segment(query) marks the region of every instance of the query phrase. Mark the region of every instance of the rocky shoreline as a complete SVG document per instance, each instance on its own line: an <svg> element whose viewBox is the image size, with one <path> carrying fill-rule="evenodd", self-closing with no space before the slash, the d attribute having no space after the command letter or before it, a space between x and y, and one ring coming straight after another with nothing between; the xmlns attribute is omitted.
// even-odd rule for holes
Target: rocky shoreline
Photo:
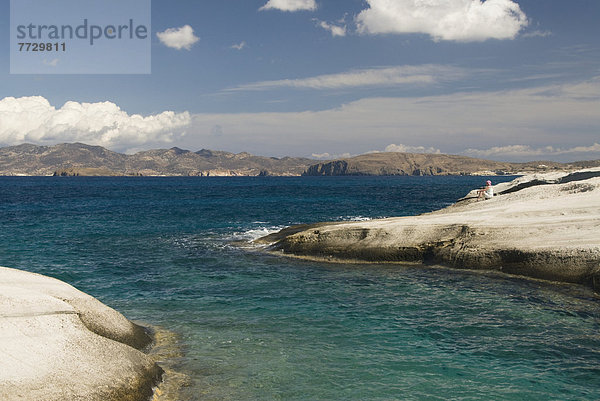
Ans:
<svg viewBox="0 0 600 401"><path fill-rule="evenodd" d="M393 218L358 222L328 223L291 227L256 241L261 244L266 244L268 250L277 254L337 262L413 263L438 264L455 268L493 270L524 276L556 281L585 284L600 289L600 168L579 171L529 175L495 186L496 197L478 202L475 190L448 208L418 216Z"/></svg>
<svg viewBox="0 0 600 401"><path fill-rule="evenodd" d="M46 276L8 268L0 267L0 355L0 400L33 400L137 401L148 400L153 394L154 388L161 380L163 372L151 357L142 351L152 343L152 339L145 329L131 322L118 312L108 307L92 297L63 282Z"/></svg>

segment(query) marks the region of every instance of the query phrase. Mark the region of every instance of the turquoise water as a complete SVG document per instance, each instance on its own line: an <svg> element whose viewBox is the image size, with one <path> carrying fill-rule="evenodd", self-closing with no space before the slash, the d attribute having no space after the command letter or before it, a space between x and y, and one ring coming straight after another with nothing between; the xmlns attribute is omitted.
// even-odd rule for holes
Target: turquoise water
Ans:
<svg viewBox="0 0 600 401"><path fill-rule="evenodd" d="M176 368L190 377L180 396L181 400L547 400L591 400L600 398L600 313L597 296L585 288L435 267L379 265L336 265L281 258L233 245L232 241L252 239L286 225L327 220L354 220L421 213L444 207L484 181L483 177L211 178L0 178L0 264L46 274L66 281L135 319L175 331L183 354L174 361Z"/></svg>

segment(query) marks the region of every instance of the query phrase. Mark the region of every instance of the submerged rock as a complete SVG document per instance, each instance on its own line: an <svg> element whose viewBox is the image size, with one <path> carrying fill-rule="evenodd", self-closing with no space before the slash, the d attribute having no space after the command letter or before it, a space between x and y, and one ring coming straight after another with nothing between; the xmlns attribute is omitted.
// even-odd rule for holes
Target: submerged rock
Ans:
<svg viewBox="0 0 600 401"><path fill-rule="evenodd" d="M151 338L143 328L131 322L118 312L106 306L94 298L59 280L32 273L1 267L0 272L0 384L0 399L29 401L108 400L132 401L147 400L152 394L153 386L160 381L162 370L151 358L139 350L150 344Z"/></svg>
<svg viewBox="0 0 600 401"><path fill-rule="evenodd" d="M600 282L600 168L571 173L540 174L518 178L512 182L496 185L495 192L499 195L487 201L477 201L475 191L456 204L442 210L418 216L343 223L321 223L284 231L259 240L263 243L271 241L270 250L293 256L316 258L332 261L405 262L419 262L429 264L441 264L457 268L500 270L509 273L551 280L589 284L598 287Z"/></svg>

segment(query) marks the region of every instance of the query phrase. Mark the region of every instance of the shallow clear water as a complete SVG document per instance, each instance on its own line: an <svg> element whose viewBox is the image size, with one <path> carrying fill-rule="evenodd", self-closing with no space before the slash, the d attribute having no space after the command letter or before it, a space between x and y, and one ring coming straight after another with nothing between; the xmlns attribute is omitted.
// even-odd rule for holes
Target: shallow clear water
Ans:
<svg viewBox="0 0 600 401"><path fill-rule="evenodd" d="M181 400L425 400L448 399L473 400L587 400L600 398L600 349L598 297L582 287L516 279L507 276L421 266L324 264L277 257L232 245L233 240L254 238L290 224L330 220L346 220L417 214L446 206L486 179L481 177L211 178L0 178L0 265L43 273L66 281L135 319L175 331L183 353L175 367L189 376L189 386L182 390Z"/></svg>

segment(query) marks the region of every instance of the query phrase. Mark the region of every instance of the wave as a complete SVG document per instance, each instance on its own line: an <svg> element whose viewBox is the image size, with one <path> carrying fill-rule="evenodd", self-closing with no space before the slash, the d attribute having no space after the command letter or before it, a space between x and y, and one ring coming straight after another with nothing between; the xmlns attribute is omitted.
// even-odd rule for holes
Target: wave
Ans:
<svg viewBox="0 0 600 401"><path fill-rule="evenodd" d="M232 241L238 241L250 243L257 239L265 236L279 231L287 227L288 226L282 225L276 226L261 226L243 231L238 232L234 232L228 239Z"/></svg>
<svg viewBox="0 0 600 401"><path fill-rule="evenodd" d="M335 221L368 221L373 219L372 217L358 216L339 216L332 220Z"/></svg>

